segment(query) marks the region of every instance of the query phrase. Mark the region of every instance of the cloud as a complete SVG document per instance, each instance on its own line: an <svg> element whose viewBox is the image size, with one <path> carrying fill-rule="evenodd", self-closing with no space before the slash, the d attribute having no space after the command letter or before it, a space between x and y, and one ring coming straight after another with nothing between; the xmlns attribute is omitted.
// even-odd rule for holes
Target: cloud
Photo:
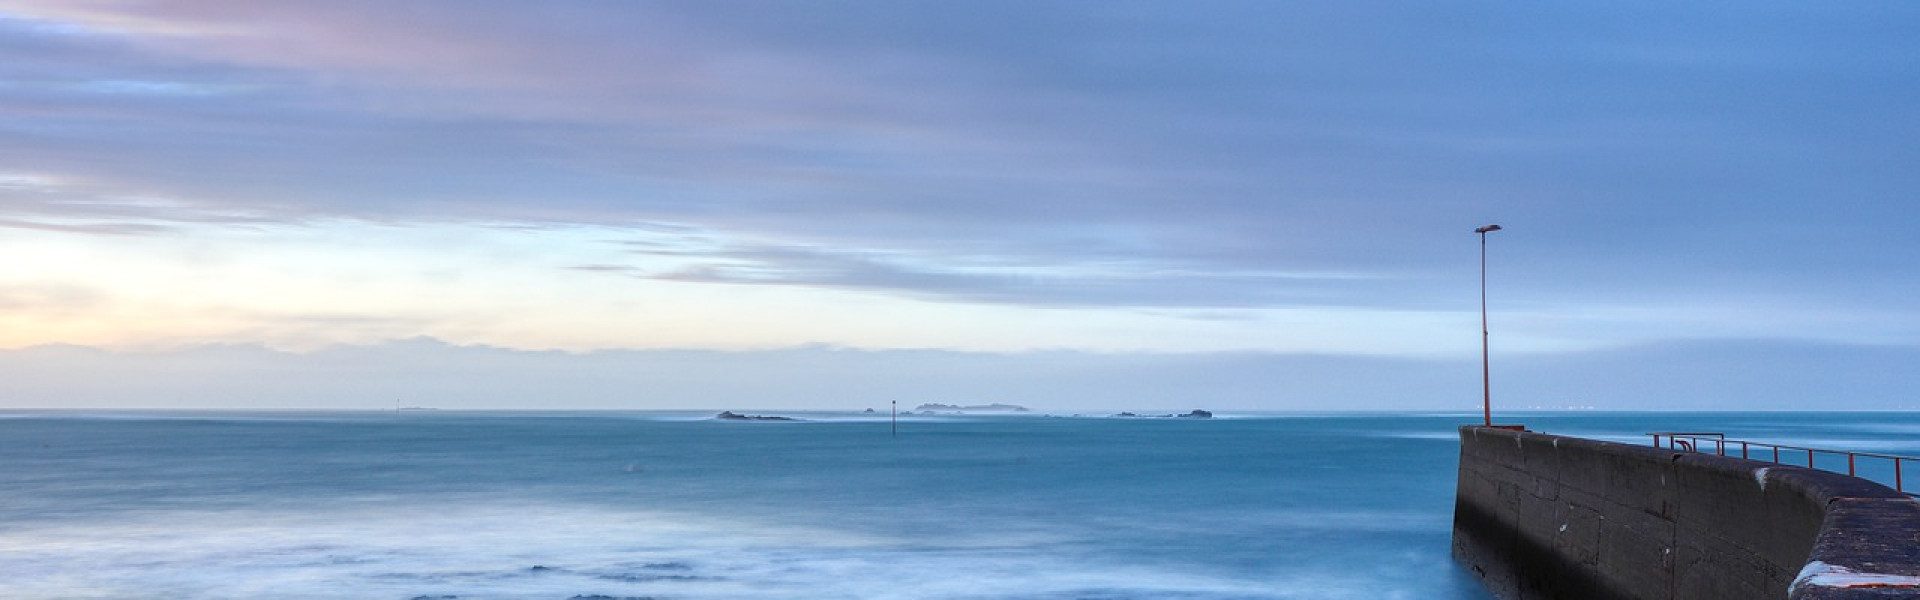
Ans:
<svg viewBox="0 0 1920 600"><path fill-rule="evenodd" d="M915 265L909 257L872 252L835 251L791 246L761 246L697 255L693 265L660 273L606 265L576 267L581 269L618 272L663 281L757 285L785 285L881 291L956 301L1051 306L1247 307L1326 304L1347 305L1366 302L1366 297L1341 291L1336 285L1370 278L1342 273L1308 274L1191 271L1175 265L1130 264L1044 265L981 261L970 266Z"/></svg>
<svg viewBox="0 0 1920 600"><path fill-rule="evenodd" d="M170 230L166 226L144 223L55 223L8 219L0 219L0 228L24 229L55 232L106 235L142 235L160 233Z"/></svg>
<svg viewBox="0 0 1920 600"><path fill-rule="evenodd" d="M1191 12L1159 6L998 3L597 4L45 2L10 2L0 20L0 163L17 172L80 184L58 191L5 190L0 225L81 234L157 234L189 224L262 228L330 218L401 224L689 226L715 238L668 269L646 261L628 271L661 280L881 291L957 302L1057 306L1470 306L1473 226L1498 219L1511 227L1497 242L1495 290L1511 301L1581 310L1580 300L1651 299L1708 289L1729 304L1771 294L1804 294L1801 304L1898 311L1920 287L1905 259L1915 226L1914 80L1915 40L1887 24L1912 21L1913 7L1768 7L1733 15L1710 7L1515 6L1419 10L1362 4L1311 6L1229 1Z"/></svg>
<svg viewBox="0 0 1920 600"><path fill-rule="evenodd" d="M183 225L255 226L292 223L291 216L254 209L202 204L190 201L148 195L90 182L27 174L0 172L0 228L28 229L41 231L107 235L147 235L171 232Z"/></svg>
<svg viewBox="0 0 1920 600"><path fill-rule="evenodd" d="M106 300L106 295L98 290L75 285L59 284L16 284L0 283L0 311L15 312L46 311L60 313L81 312L100 305Z"/></svg>

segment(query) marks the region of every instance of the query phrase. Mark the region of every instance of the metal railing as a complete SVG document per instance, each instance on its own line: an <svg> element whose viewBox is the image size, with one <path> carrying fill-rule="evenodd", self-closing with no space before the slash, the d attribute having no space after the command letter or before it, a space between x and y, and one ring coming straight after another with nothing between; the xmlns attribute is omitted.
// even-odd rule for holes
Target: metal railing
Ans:
<svg viewBox="0 0 1920 600"><path fill-rule="evenodd" d="M1767 451L1770 451L1770 461L1777 464L1790 464L1783 461L1782 450L1788 451L1787 458L1795 458L1804 452L1806 468L1818 468L1816 456L1844 456L1846 460L1845 474L1862 478L1859 458L1877 459L1890 462L1892 486L1899 492L1915 495L1904 491L1903 462L1920 461L1920 457L1788 445L1746 440L1726 439L1724 434L1715 432L1650 432L1655 447L1706 453L1728 456L1731 449L1737 447L1739 458L1754 460L1769 460ZM1752 455L1755 449L1762 450L1758 458ZM1838 472L1837 468L1823 469ZM1661 445L1664 437L1666 445Z"/></svg>

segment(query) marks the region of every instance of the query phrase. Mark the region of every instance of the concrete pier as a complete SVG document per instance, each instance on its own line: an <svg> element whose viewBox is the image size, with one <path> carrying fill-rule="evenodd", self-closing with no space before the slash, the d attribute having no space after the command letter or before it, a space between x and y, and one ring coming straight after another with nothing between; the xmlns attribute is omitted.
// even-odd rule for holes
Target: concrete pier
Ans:
<svg viewBox="0 0 1920 600"><path fill-rule="evenodd" d="M1883 485L1835 473L1750 460L1569 437L1473 426L1463 427L1453 539L1454 557L1476 573L1501 600L1739 600L1774 599L1813 600L1920 599L1920 503Z"/></svg>

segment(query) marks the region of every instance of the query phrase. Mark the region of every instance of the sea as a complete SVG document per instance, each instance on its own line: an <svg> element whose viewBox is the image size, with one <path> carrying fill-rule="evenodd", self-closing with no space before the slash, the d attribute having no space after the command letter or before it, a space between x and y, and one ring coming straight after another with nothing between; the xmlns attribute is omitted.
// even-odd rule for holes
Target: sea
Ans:
<svg viewBox="0 0 1920 600"><path fill-rule="evenodd" d="M368 412L2 411L0 432L0 599L161 598L469 600L748 599L1485 599L1487 594L1448 556L1459 426L1479 420L1478 413L1218 413L1215 419L1117 418L1104 414L909 416L892 423L884 413L772 412L796 421L725 421L708 412ZM1920 413L1660 413L1540 412L1497 415L1537 430L1650 445L1650 431L1714 431L1733 438L1920 455Z"/></svg>

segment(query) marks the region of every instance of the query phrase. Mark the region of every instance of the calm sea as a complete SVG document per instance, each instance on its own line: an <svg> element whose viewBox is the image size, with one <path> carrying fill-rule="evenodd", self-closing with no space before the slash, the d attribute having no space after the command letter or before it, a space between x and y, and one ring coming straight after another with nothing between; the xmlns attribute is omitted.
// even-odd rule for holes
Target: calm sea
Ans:
<svg viewBox="0 0 1920 600"><path fill-rule="evenodd" d="M1213 420L1013 417L911 418L891 437L884 416L794 412L803 422L720 422L705 413L231 412L8 412L0 421L0 598L370 598L374 599L613 598L1484 599L1483 593L1447 558L1458 426L1477 414L1228 414ZM1650 430L1724 431L1733 436L1920 455L1920 415L1879 413L1552 413L1503 416L1541 430L1645 443Z"/></svg>

